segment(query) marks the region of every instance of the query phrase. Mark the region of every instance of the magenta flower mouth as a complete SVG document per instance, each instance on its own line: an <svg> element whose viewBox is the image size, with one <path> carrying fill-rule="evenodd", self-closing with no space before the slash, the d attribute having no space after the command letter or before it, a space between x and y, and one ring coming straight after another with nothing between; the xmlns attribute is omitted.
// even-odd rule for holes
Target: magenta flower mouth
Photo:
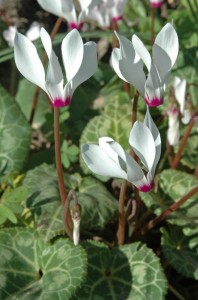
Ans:
<svg viewBox="0 0 198 300"><path fill-rule="evenodd" d="M163 104L163 98L159 99L160 98L154 98L150 100L152 101L150 101L146 98L144 98L145 101L149 107L156 107L162 104Z"/></svg>
<svg viewBox="0 0 198 300"><path fill-rule="evenodd" d="M158 8L162 6L163 2L152 2L151 5L152 8Z"/></svg>
<svg viewBox="0 0 198 300"><path fill-rule="evenodd" d="M67 99L64 101L60 98L58 98L54 99L53 104L53 106L58 108L62 107L69 106L71 102L71 97L69 96L65 98Z"/></svg>
<svg viewBox="0 0 198 300"><path fill-rule="evenodd" d="M79 30L82 29L82 28L84 24L83 22L79 23L79 24L72 22L70 23L69 24L69 28L71 29L75 29Z"/></svg>
<svg viewBox="0 0 198 300"><path fill-rule="evenodd" d="M153 181L149 184L151 185L147 185L145 184L139 187L139 190L142 192L148 192L152 190L154 186L154 180L151 180Z"/></svg>
<svg viewBox="0 0 198 300"><path fill-rule="evenodd" d="M117 17L112 17L112 20L116 22L122 20L124 18L121 16L115 16Z"/></svg>

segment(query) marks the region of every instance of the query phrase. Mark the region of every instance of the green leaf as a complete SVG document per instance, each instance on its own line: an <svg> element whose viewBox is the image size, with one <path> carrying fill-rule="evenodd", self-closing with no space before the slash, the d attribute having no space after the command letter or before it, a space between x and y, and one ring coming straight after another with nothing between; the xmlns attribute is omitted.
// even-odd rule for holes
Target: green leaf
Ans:
<svg viewBox="0 0 198 300"><path fill-rule="evenodd" d="M12 223L16 224L17 223L17 219L15 215L14 214L11 209L4 205L5 204L0 203L0 224L3 224L8 218Z"/></svg>
<svg viewBox="0 0 198 300"><path fill-rule="evenodd" d="M139 242L123 246L116 248L110 249L104 244L92 241L82 243L82 246L86 249L88 257L88 270L86 279L82 286L77 293L72 299L84 300L101 299L117 300L124 299L145 300L164 299L167 288L167 283L158 258L149 248Z"/></svg>
<svg viewBox="0 0 198 300"><path fill-rule="evenodd" d="M104 136L109 136L113 138L117 142L121 144L124 149L129 149L128 140L131 127L131 106L129 96L125 93L121 92L118 94L109 96L108 100L106 103L104 110L101 115L93 118L87 125L82 134L80 141L80 145L87 143L98 143L99 137ZM86 174L90 173L90 172L80 157L80 163L83 170Z"/></svg>
<svg viewBox="0 0 198 300"><path fill-rule="evenodd" d="M68 299L72 296L77 288L81 285L86 273L86 267L87 263L86 254L81 246L75 246L68 240L59 240L52 245L45 244L41 238L31 229L13 228L0 231L0 253L1 259L0 266L0 297L2 300L6 299L25 300L33 300L37 299L41 300Z"/></svg>
<svg viewBox="0 0 198 300"><path fill-rule="evenodd" d="M37 229L43 232L45 240L47 240L60 233L64 233L63 227L62 214L63 210L59 195L57 177L55 167L44 164L28 172L24 180L24 185L28 187L29 193L29 197L27 201L27 207L32 211L35 221ZM72 176L66 175L67 188L67 192L72 188L76 190L78 200L82 208L81 221L81 229L91 230L92 229L103 229L107 223L113 221L117 217L118 205L117 201L98 180L91 178L80 178L79 175Z"/></svg>
<svg viewBox="0 0 198 300"><path fill-rule="evenodd" d="M198 234L197 227L194 231L196 230L196 237L194 233L193 237L185 235L185 230L180 227L174 226L170 226L168 231L164 227L162 230L162 234L163 234L161 242L163 252L169 263L180 273L187 277L198 279ZM197 239L195 244L195 237ZM192 242L193 239L193 243Z"/></svg>
<svg viewBox="0 0 198 300"><path fill-rule="evenodd" d="M71 165L72 162L76 162L78 160L79 148L75 145L68 145L68 142L65 140L64 140L61 147L61 157L62 163L66 169L67 168Z"/></svg>
<svg viewBox="0 0 198 300"><path fill-rule="evenodd" d="M159 215L171 205L179 200L191 190L197 186L198 182L195 176L180 171L169 169L161 172L159 176L159 185L161 189L156 193L153 191L149 193L140 193L142 199L147 207L151 209L155 214ZM198 222L197 216L198 206L198 194L191 197L184 203L174 212L173 212L166 218L169 223L174 224L181 226L188 224L197 224Z"/></svg>
<svg viewBox="0 0 198 300"><path fill-rule="evenodd" d="M22 169L26 160L29 149L30 140L31 134L31 129L24 116L17 104L7 92L0 85L0 171L6 173Z"/></svg>
<svg viewBox="0 0 198 300"><path fill-rule="evenodd" d="M18 90L16 96L16 100L27 119L28 120L29 120L31 113L33 102L34 95L36 87L36 86L32 84L32 83L25 79L21 79L23 80L20 80ZM45 119L45 114L50 111L50 105L47 98L46 94L41 89L39 92L38 102L33 123L38 127L39 127L44 123Z"/></svg>

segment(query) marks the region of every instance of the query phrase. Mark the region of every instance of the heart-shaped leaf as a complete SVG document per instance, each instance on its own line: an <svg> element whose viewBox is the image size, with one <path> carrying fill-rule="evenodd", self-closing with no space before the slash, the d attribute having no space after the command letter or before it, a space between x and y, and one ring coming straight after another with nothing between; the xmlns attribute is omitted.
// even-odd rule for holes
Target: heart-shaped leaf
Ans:
<svg viewBox="0 0 198 300"><path fill-rule="evenodd" d="M86 253L81 246L75 246L68 240L59 240L53 245L45 244L43 240L31 229L13 228L0 231L0 289L0 299L5 300L11 299L20 300L33 300L37 299L41 300L68 299L72 296L77 288L81 285L86 273L87 263Z"/></svg>
<svg viewBox="0 0 198 300"><path fill-rule="evenodd" d="M82 243L82 245L86 250L88 257L88 271L86 279L82 286L77 293L72 299L84 300L101 299L117 300L124 299L137 299L146 300L163 299L167 289L167 283L158 258L153 252L144 245L138 242L115 248L111 250L104 244L92 241Z"/></svg>

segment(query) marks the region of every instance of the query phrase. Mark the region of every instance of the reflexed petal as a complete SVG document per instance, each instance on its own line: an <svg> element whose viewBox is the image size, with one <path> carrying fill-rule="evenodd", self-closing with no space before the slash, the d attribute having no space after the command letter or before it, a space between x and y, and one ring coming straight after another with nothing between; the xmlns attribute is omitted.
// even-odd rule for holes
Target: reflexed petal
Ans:
<svg viewBox="0 0 198 300"><path fill-rule="evenodd" d="M30 40L26 37L19 33L17 33L15 37L14 54L16 65L18 69L25 78L37 85L45 91L47 92L45 85L45 72L42 64L35 47Z"/></svg>
<svg viewBox="0 0 198 300"><path fill-rule="evenodd" d="M82 62L80 67L77 73L73 79L71 80L72 88L73 93L74 91L80 84L88 79L96 72L97 68L97 57L96 44L93 42L89 42L84 45L84 53Z"/></svg>
<svg viewBox="0 0 198 300"><path fill-rule="evenodd" d="M86 144L82 145L82 156L86 164L90 170L94 173L102 176L106 176L120 178L127 179L127 174L118 166L114 160L112 160L100 146L92 144Z"/></svg>
<svg viewBox="0 0 198 300"><path fill-rule="evenodd" d="M63 13L68 14L66 13L72 12L73 8L74 10L74 5L72 0L66 0L68 1L62 0L60 0L61 4L61 6Z"/></svg>
<svg viewBox="0 0 198 300"><path fill-rule="evenodd" d="M184 113L185 103L186 85L186 80L184 79L180 79L179 77L175 77L174 80L173 84L175 91L175 96L177 100L180 105L180 112L183 114Z"/></svg>
<svg viewBox="0 0 198 300"><path fill-rule="evenodd" d="M126 78L124 78L120 70L120 66L119 62L121 58L121 54L120 49L116 48L114 48L112 52L110 63L117 75L124 81L128 82Z"/></svg>
<svg viewBox="0 0 198 300"><path fill-rule="evenodd" d="M100 138L99 139L99 145L106 153L106 154L120 166L122 170L126 172L127 171L126 162L126 157L125 159L126 153L120 145L111 138L109 137L102 137Z"/></svg>
<svg viewBox="0 0 198 300"><path fill-rule="evenodd" d="M60 0L52 1L54 0L37 0L37 1L43 9L55 15L60 17L64 17L64 14L62 10L62 1ZM69 0L65 1L66 2Z"/></svg>
<svg viewBox="0 0 198 300"><path fill-rule="evenodd" d="M148 127L142 123L138 121L136 121L130 133L129 142L129 143L132 147L134 151L140 159L148 171L152 169L155 158L156 152L155 147L155 143L152 135Z"/></svg>
<svg viewBox="0 0 198 300"><path fill-rule="evenodd" d="M63 76L61 68L57 57L52 49L52 45L50 36L44 28L42 28L41 31L41 39L46 52L49 60L46 79L46 87L48 90L50 94L52 100L59 99L63 99Z"/></svg>
<svg viewBox="0 0 198 300"><path fill-rule="evenodd" d="M166 77L167 73L171 70L172 64L171 60L167 53L162 48L157 45L154 44L152 50L153 48L153 62L156 66L160 77L161 82L165 82L165 84L167 83L167 79Z"/></svg>
<svg viewBox="0 0 198 300"><path fill-rule="evenodd" d="M126 81L130 83L135 86L135 87L142 96L144 96L145 92L145 88L144 88L146 80L146 78L143 69L143 64L141 60L140 60L134 64L130 64L132 63L126 59L121 59L119 62L119 69L125 79L126 77Z"/></svg>
<svg viewBox="0 0 198 300"><path fill-rule="evenodd" d="M150 114L148 106L147 107L147 111L144 119L144 123L150 130L152 134L156 146L160 144L161 144L161 140L159 131L152 118Z"/></svg>
<svg viewBox="0 0 198 300"><path fill-rule="evenodd" d="M169 144L173 146L177 145L179 141L180 134L179 125L178 116L176 115L177 116L172 115L174 116L169 116L169 127L167 132L167 136Z"/></svg>
<svg viewBox="0 0 198 300"><path fill-rule="evenodd" d="M142 95L144 95L144 87L146 79L145 76L143 69L143 64L139 57L136 53L131 42L123 36L116 33L118 40L119 38L120 46L120 54L121 58L119 61L119 69L122 75L125 79L125 80L135 86Z"/></svg>
<svg viewBox="0 0 198 300"><path fill-rule="evenodd" d="M149 71L151 67L151 57L148 51L140 39L134 34L132 37L132 43L135 50L141 59L142 59L146 66L148 70Z"/></svg>
<svg viewBox="0 0 198 300"><path fill-rule="evenodd" d="M178 37L176 32L173 26L169 23L167 24L166 24L158 34L155 40L154 44L158 45L161 48L167 53L171 60L173 66L176 60L178 54L179 46ZM154 52L153 54L153 60L154 58Z"/></svg>
<svg viewBox="0 0 198 300"><path fill-rule="evenodd" d="M145 86L145 100L148 106L158 106L162 104L163 102L163 85L161 84L159 76L155 66L153 65L151 65L151 69L148 75Z"/></svg>
<svg viewBox="0 0 198 300"><path fill-rule="evenodd" d="M183 113L183 116L181 120L182 120L182 123L186 125L187 124L190 122L192 115L191 117L191 112L189 110L185 109Z"/></svg>
<svg viewBox="0 0 198 300"><path fill-rule="evenodd" d="M141 185L144 177L144 174L141 168L137 162L127 153L125 151L125 157L127 169L127 180L132 183L136 185L136 187L139 181Z"/></svg>
<svg viewBox="0 0 198 300"><path fill-rule="evenodd" d="M154 162L151 171L152 176L154 176L155 171L157 163L158 163L161 153L161 139L159 131L157 127L153 121L153 119L151 118L148 106L147 105L147 110L144 121L144 124L149 128L154 140L155 144L155 152L156 150Z"/></svg>
<svg viewBox="0 0 198 300"><path fill-rule="evenodd" d="M67 34L62 43L62 54L67 80L69 81L74 78L75 74L76 75L80 68L82 63L84 52L83 42L81 37L79 33L76 29L73 29L72 31Z"/></svg>

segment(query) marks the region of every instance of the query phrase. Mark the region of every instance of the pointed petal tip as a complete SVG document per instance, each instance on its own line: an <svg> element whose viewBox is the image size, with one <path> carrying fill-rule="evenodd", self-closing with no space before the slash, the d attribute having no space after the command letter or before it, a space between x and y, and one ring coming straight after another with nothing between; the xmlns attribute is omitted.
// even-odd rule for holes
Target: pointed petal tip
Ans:
<svg viewBox="0 0 198 300"><path fill-rule="evenodd" d="M145 101L149 108L150 107L156 107L163 104L164 100L163 98L159 99L160 98L154 98L150 100L149 98L149 100L146 98L144 98Z"/></svg>

